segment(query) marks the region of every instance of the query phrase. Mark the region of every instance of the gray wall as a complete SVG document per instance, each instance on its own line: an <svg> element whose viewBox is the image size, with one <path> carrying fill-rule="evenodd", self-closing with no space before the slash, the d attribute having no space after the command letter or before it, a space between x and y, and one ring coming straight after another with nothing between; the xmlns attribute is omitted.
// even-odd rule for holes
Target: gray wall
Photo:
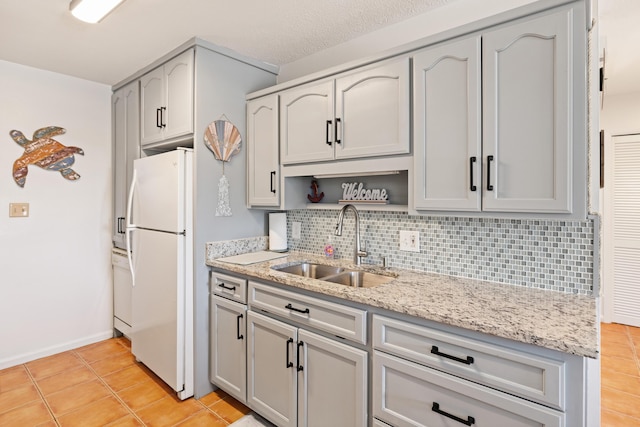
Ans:
<svg viewBox="0 0 640 427"><path fill-rule="evenodd" d="M208 270L205 264L205 242L262 235L266 235L265 215L262 211L248 210L245 205L246 171L245 152L245 94L275 84L275 75L250 65L198 46L196 50L195 119L194 145L195 160L194 171L195 175L194 250L194 280L195 316L194 320L195 370L195 393L198 398L213 390L208 378L209 338L208 315L209 311L208 294ZM230 203L232 211L232 217L215 217L217 203L218 182L222 174L222 162L215 159L213 154L204 144L204 131L210 122L221 119L223 115L239 129L243 138L241 151L225 164L225 173L230 183Z"/></svg>

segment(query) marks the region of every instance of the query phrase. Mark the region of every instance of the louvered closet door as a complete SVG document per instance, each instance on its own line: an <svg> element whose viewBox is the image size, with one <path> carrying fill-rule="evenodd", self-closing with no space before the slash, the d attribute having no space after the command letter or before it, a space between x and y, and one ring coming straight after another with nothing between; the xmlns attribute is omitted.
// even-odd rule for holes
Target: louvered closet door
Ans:
<svg viewBox="0 0 640 427"><path fill-rule="evenodd" d="M613 287L613 295L610 302L612 306L611 321L640 327L640 142L640 135L629 136L616 136L611 139L612 147L608 152L611 156L611 161L607 163L612 166L609 174L610 180L605 183L611 193L612 198L607 206L613 208L604 214L611 216L612 231L609 235L613 241L609 253L612 258L608 263L610 273L609 277L611 281L605 282L605 287Z"/></svg>

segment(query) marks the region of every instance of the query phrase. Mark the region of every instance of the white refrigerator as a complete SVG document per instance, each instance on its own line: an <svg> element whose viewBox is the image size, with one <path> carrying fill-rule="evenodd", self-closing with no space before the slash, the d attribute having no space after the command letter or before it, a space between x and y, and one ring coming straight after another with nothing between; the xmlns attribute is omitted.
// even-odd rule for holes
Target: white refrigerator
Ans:
<svg viewBox="0 0 640 427"><path fill-rule="evenodd" d="M193 396L194 382L193 328L193 219L192 150L180 148L173 151L134 160L134 171L129 193L127 212L127 245L133 280L131 344L134 356L174 389L181 400Z"/></svg>

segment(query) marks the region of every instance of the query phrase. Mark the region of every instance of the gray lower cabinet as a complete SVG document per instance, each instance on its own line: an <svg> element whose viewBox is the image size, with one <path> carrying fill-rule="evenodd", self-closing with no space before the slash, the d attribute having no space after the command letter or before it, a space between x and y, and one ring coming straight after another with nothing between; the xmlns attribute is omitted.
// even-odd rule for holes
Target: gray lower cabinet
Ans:
<svg viewBox="0 0 640 427"><path fill-rule="evenodd" d="M220 387L239 401L246 403L246 314L247 306L215 295L210 296L210 329L211 333L210 348L210 381Z"/></svg>
<svg viewBox="0 0 640 427"><path fill-rule="evenodd" d="M542 350L535 354L504 346L374 314L372 335L373 343L373 416L396 427L407 426L461 425L522 427L526 426L553 427L580 425L581 416L569 408L578 404L578 400L566 396L566 388L572 377L573 363L560 355L554 356ZM573 391L576 396L583 387L577 387Z"/></svg>
<svg viewBox="0 0 640 427"><path fill-rule="evenodd" d="M556 427L565 426L565 414L539 405L533 405L521 399L512 396L409 361L374 350L373 365L373 406L374 416L396 427L411 426L462 425L482 427L506 426L513 427L530 427L535 426Z"/></svg>
<svg viewBox="0 0 640 427"><path fill-rule="evenodd" d="M257 313L249 311L247 315L248 392L247 401L251 408L278 426L339 426L350 427L367 425L367 352Z"/></svg>

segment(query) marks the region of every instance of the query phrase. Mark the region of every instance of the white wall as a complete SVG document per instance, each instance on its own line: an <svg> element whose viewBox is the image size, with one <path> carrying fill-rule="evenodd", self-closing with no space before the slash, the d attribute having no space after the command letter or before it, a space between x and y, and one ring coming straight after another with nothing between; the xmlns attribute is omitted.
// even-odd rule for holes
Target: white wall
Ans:
<svg viewBox="0 0 640 427"><path fill-rule="evenodd" d="M407 20L394 24L339 45L281 66L278 81L280 83L344 63L363 58L430 36L522 6L535 2L537 0L457 0Z"/></svg>
<svg viewBox="0 0 640 427"><path fill-rule="evenodd" d="M600 127L605 130L606 134L610 135L634 133L640 133L640 93L627 93L613 95L605 94L604 107L601 111L600 116Z"/></svg>
<svg viewBox="0 0 640 427"><path fill-rule="evenodd" d="M112 335L112 310L110 253L111 243L111 163L110 90L108 86L6 62L0 61L0 325L0 369L103 339ZM77 182L67 181L58 173L30 166L25 186L21 189L12 179L12 165L23 153L23 149L11 139L9 132L13 129L21 130L30 140L35 130L50 125L63 127L67 132L54 138L63 144L83 148L85 155L77 155L73 168L82 176ZM25 202L30 204L30 216L26 218L8 218L10 202Z"/></svg>

